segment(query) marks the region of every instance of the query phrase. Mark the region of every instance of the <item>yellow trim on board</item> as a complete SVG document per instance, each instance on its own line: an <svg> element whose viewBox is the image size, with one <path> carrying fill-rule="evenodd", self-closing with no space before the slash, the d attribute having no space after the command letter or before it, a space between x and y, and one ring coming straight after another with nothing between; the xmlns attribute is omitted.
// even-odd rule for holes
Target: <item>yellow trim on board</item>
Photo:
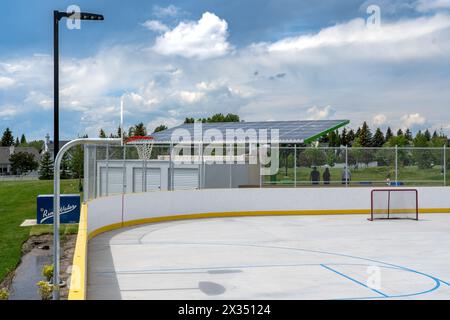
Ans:
<svg viewBox="0 0 450 320"><path fill-rule="evenodd" d="M302 210L280 211L252 211L230 212L218 212L208 213L190 214L166 216L146 218L127 221L104 226L90 232L88 238L91 239L102 233L126 227L143 224L182 220L209 218L234 217L254 216L299 215L338 215L361 214L370 214L370 209L350 209L348 210ZM419 209L419 213L423 214L426 213L450 213L450 208L430 208L428 209Z"/></svg>
<svg viewBox="0 0 450 320"><path fill-rule="evenodd" d="M87 269L87 244L88 240L87 231L87 204L83 203L81 207L80 218L77 238L74 253L70 283L69 291L68 300L86 300Z"/></svg>
<svg viewBox="0 0 450 320"><path fill-rule="evenodd" d="M73 268L69 293L69 300L86 300L87 272L87 241L102 233L126 227L143 224L192 219L213 218L255 216L274 216L278 215L282 216L295 215L338 215L361 214L370 214L370 209L330 210L302 210L280 211L250 211L228 212L215 212L209 213L189 214L165 216L139 219L106 225L87 234L87 204L83 204L81 210L79 228L73 262ZM418 213L450 213L450 208L421 208Z"/></svg>

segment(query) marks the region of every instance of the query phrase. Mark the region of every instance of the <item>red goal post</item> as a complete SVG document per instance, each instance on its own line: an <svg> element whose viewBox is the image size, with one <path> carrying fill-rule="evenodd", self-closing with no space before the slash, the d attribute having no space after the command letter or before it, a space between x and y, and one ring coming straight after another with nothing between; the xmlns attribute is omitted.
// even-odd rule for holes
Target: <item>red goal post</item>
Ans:
<svg viewBox="0 0 450 320"><path fill-rule="evenodd" d="M373 189L371 192L371 215L369 220L382 219L409 219L418 220L419 207L418 198L418 189L408 189L404 188L390 189L386 188L384 189Z"/></svg>

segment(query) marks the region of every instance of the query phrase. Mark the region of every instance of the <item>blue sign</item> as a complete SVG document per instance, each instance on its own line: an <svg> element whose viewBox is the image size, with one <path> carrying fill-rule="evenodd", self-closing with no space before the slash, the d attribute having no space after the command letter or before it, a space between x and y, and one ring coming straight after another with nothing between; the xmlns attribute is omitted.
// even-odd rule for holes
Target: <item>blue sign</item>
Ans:
<svg viewBox="0 0 450 320"><path fill-rule="evenodd" d="M63 224L74 223L78 223L80 218L80 195L76 194L68 194L60 196L60 223ZM53 224L53 195L39 195L37 198L37 224Z"/></svg>

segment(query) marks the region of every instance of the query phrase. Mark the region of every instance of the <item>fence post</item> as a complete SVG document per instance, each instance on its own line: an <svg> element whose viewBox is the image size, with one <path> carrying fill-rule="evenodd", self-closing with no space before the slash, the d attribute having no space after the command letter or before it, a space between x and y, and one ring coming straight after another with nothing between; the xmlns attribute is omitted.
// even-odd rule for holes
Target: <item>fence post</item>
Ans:
<svg viewBox="0 0 450 320"><path fill-rule="evenodd" d="M173 172L172 157L173 146L172 141L169 146L169 164L168 181L168 190L171 191L172 191L172 179L173 175L172 174Z"/></svg>
<svg viewBox="0 0 450 320"><path fill-rule="evenodd" d="M398 145L395 145L395 186L398 186Z"/></svg>
<svg viewBox="0 0 450 320"><path fill-rule="evenodd" d="M348 181L347 172L351 172L350 171L348 164L348 147L346 144L345 149L345 170L346 170L344 178L345 178L345 186L348 187Z"/></svg>
<svg viewBox="0 0 450 320"><path fill-rule="evenodd" d="M106 168L105 185L105 191L107 197L109 194L109 144L107 144L106 147Z"/></svg>
<svg viewBox="0 0 450 320"><path fill-rule="evenodd" d="M96 190L100 190L101 180L101 176L99 179L97 176L97 145L94 145L94 160L93 158L94 166L94 190L93 197L95 200L98 196L98 191ZM99 183L100 181L100 185Z"/></svg>
<svg viewBox="0 0 450 320"><path fill-rule="evenodd" d="M443 149L443 166L444 182L444 186L446 186L446 177L447 171L446 173L447 168L445 167L447 167L446 160L447 162L446 157L446 144L444 144Z"/></svg>
<svg viewBox="0 0 450 320"><path fill-rule="evenodd" d="M294 186L296 189L297 185L297 146L295 143L294 148Z"/></svg>
<svg viewBox="0 0 450 320"><path fill-rule="evenodd" d="M231 159L228 160L229 164L229 187L231 190L232 186L232 164ZM226 160L228 155L229 156L231 157L232 146L231 143L228 147L228 148L227 154L225 158Z"/></svg>
<svg viewBox="0 0 450 320"><path fill-rule="evenodd" d="M122 180L123 185L123 189L122 193L125 194L126 192L126 177L127 179L126 170L126 147L125 143L122 147L123 155L123 182Z"/></svg>

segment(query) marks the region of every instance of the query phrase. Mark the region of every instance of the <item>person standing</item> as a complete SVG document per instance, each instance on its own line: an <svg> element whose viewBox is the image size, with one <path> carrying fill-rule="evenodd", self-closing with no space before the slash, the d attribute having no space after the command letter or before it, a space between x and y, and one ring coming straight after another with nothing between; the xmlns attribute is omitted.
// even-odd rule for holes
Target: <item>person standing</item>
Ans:
<svg viewBox="0 0 450 320"><path fill-rule="evenodd" d="M348 170L347 166L344 166L344 168L342 172L342 184L348 184L350 182L351 178L351 173L349 169Z"/></svg>
<svg viewBox="0 0 450 320"><path fill-rule="evenodd" d="M330 171L328 167L326 167L324 172L323 175L323 181L325 185L329 185L330 184L331 176Z"/></svg>
<svg viewBox="0 0 450 320"><path fill-rule="evenodd" d="M320 178L320 174L316 167L314 165L313 169L310 174L310 181L311 181L313 185L315 185L319 184Z"/></svg>

